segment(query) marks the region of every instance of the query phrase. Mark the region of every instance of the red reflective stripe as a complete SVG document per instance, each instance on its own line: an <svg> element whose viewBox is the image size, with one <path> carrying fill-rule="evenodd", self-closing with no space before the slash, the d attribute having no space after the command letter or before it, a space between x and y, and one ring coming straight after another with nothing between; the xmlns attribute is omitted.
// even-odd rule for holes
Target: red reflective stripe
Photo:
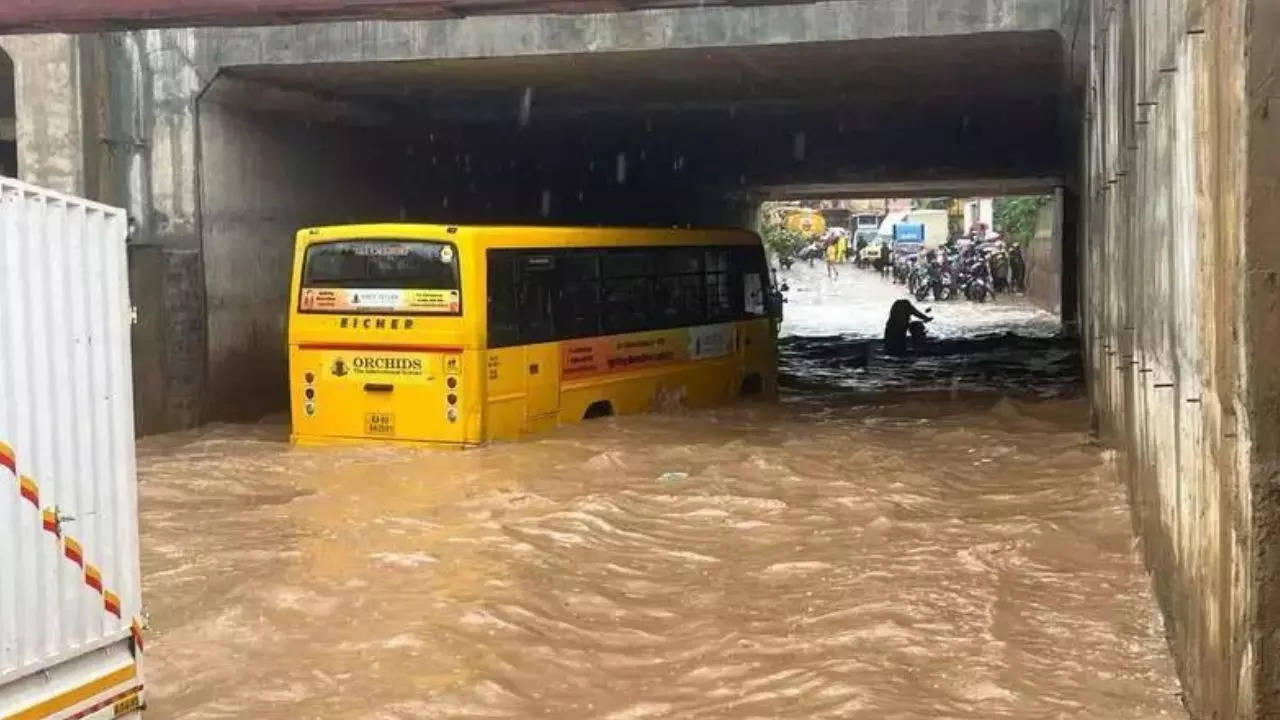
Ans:
<svg viewBox="0 0 1280 720"><path fill-rule="evenodd" d="M458 353L463 352L463 347L457 346L398 344L383 345L375 344L327 343L300 343L299 349L308 350L374 351L399 352L425 352Z"/></svg>
<svg viewBox="0 0 1280 720"><path fill-rule="evenodd" d="M120 600L118 596L108 590L103 592L104 600L104 609L118 618L121 617L121 609Z"/></svg>

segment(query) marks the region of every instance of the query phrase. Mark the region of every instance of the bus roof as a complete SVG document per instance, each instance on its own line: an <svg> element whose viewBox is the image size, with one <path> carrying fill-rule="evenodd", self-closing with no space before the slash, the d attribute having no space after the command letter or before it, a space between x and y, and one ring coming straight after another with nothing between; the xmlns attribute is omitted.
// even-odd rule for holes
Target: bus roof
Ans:
<svg viewBox="0 0 1280 720"><path fill-rule="evenodd" d="M760 237L750 230L721 228L699 229L593 226L491 225L453 225L418 223L371 223L313 227L299 230L296 239L301 243L321 242L345 239L384 238L426 239L461 241L495 247L598 247L642 245L759 245Z"/></svg>

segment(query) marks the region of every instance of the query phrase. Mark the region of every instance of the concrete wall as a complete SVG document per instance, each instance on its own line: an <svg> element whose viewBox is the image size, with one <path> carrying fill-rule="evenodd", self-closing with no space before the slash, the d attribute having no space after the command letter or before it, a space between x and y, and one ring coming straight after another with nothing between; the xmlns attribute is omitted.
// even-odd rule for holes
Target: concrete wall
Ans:
<svg viewBox="0 0 1280 720"><path fill-rule="evenodd" d="M1280 717L1279 572L1275 543L1280 504L1276 489L1278 437L1276 352L1279 335L1276 228L1280 220L1277 184L1280 132L1267 107L1275 94L1277 6L1272 0L1177 0L1167 5L1130 0L1094 1L1089 9L1091 59L1083 162L1085 221L1082 236L1084 337L1091 399L1100 431L1123 450L1122 470L1131 492L1134 523L1141 534L1188 702L1195 717Z"/></svg>
<svg viewBox="0 0 1280 720"><path fill-rule="evenodd" d="M135 429L140 434L150 434L178 427L189 427L201 423L205 399L201 393L205 379L204 308L204 283L200 253L194 250L180 250L152 244L132 244L129 249L130 294L138 319L132 333L133 373L135 392Z"/></svg>
<svg viewBox="0 0 1280 720"><path fill-rule="evenodd" d="M265 111L260 106L261 91L220 80L199 103L201 163L203 261L207 296L208 399L206 412L221 419L253 419L287 407L286 317L295 231L306 226L397 219L402 212L399 146L384 141L378 128L351 128L321 116Z"/></svg>
<svg viewBox="0 0 1280 720"><path fill-rule="evenodd" d="M1063 313L1064 306L1063 287L1064 266L1063 259L1062 189L1054 192L1053 200L1040 208L1037 215L1034 234L1025 251L1027 267L1027 296L1034 304L1067 320Z"/></svg>

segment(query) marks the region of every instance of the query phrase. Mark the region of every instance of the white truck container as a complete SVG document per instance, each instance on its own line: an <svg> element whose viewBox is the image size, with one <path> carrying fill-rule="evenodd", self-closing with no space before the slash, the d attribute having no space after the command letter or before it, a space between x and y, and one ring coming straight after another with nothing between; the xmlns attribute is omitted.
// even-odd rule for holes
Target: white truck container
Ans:
<svg viewBox="0 0 1280 720"><path fill-rule="evenodd" d="M125 245L128 219L121 210L0 178L0 719L83 718L98 720L139 715L143 704L140 611L140 583L130 353L130 321Z"/></svg>
<svg viewBox="0 0 1280 720"><path fill-rule="evenodd" d="M936 248L946 243L949 238L949 216L946 210L938 209L917 209L909 212L903 221L911 223L918 223L924 226L924 247L929 248Z"/></svg>

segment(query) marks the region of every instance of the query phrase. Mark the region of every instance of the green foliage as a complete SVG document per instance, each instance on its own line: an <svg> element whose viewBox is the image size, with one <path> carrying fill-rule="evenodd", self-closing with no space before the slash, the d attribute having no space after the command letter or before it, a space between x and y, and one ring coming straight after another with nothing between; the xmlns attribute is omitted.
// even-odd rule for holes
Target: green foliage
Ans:
<svg viewBox="0 0 1280 720"><path fill-rule="evenodd" d="M808 240L802 233L788 229L778 224L765 224L761 229L761 237L766 249L777 257L783 258L796 256L803 247L807 244Z"/></svg>
<svg viewBox="0 0 1280 720"><path fill-rule="evenodd" d="M1050 196L1041 196L1016 196L995 198L993 205L993 218L994 230L1002 234L1005 239L1025 246L1034 238L1037 216L1041 208L1049 203Z"/></svg>

